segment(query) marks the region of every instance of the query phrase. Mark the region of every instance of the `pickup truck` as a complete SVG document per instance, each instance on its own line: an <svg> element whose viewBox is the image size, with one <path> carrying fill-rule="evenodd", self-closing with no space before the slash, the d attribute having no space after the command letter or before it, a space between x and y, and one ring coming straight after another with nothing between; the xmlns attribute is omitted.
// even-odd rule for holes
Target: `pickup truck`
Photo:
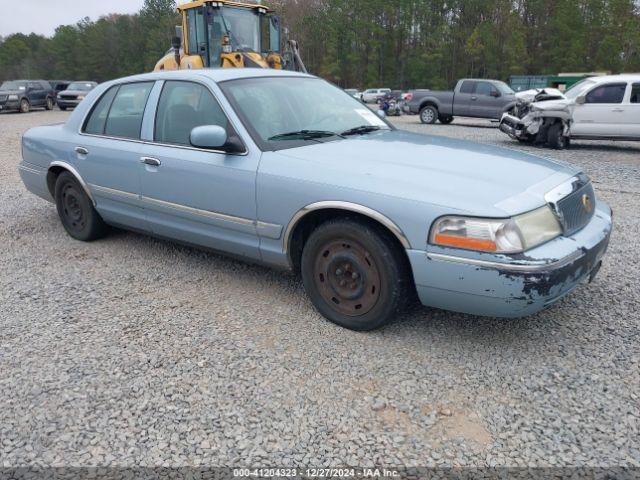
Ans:
<svg viewBox="0 0 640 480"><path fill-rule="evenodd" d="M563 93L554 89L532 90L516 93L517 105L513 112L503 114L499 129L512 138L524 143L545 144L551 148L562 149L569 147L571 139L610 140L640 140L640 74L628 74L586 78Z"/></svg>
<svg viewBox="0 0 640 480"><path fill-rule="evenodd" d="M472 79L462 79L457 82L454 91L415 90L411 92L411 99L408 103L410 113L419 114L421 122L425 124L433 124L438 120L444 124L450 123L455 116L485 118L499 120L503 113L510 111L516 104L515 92L504 82L496 80Z"/></svg>

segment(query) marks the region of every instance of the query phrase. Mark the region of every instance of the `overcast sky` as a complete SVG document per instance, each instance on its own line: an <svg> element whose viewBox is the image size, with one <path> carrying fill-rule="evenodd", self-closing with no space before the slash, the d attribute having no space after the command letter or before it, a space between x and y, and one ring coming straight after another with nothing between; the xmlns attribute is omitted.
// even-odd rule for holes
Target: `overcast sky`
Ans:
<svg viewBox="0 0 640 480"><path fill-rule="evenodd" d="M62 24L66 25L75 23L87 16L96 21L100 16L112 13L136 13L141 7L145 0L0 0L0 35L5 37L9 34L19 32L27 34L32 32L49 36L53 35L56 27Z"/></svg>

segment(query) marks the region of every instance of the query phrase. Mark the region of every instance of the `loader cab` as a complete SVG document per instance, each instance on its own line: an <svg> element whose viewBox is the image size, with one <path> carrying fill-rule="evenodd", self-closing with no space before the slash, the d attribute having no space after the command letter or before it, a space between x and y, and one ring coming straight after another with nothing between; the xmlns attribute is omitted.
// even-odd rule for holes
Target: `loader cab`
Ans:
<svg viewBox="0 0 640 480"><path fill-rule="evenodd" d="M281 46L280 37L281 33L279 17L272 13L265 7L254 5L239 6L235 2L233 5L218 1L207 2L197 1L180 7L183 19L183 50L188 57L198 56L202 65L194 65L190 68L236 66L252 66L267 67L263 64L271 59L280 57Z"/></svg>

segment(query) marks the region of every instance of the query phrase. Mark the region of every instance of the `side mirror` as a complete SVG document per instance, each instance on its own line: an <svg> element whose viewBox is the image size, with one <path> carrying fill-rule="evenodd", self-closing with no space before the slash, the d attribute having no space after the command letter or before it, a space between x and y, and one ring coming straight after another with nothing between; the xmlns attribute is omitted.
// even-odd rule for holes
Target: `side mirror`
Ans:
<svg viewBox="0 0 640 480"><path fill-rule="evenodd" d="M500 92L496 91L491 91L490 96L493 96L491 97L497 98L501 96Z"/></svg>
<svg viewBox="0 0 640 480"><path fill-rule="evenodd" d="M171 45L174 50L179 50L181 46L181 38L177 36L173 36L171 41Z"/></svg>
<svg viewBox="0 0 640 480"><path fill-rule="evenodd" d="M586 97L583 95L579 96L578 96L575 101L576 104L582 104L586 103Z"/></svg>
<svg viewBox="0 0 640 480"><path fill-rule="evenodd" d="M225 129L216 125L206 125L197 127L191 130L190 137L190 142L192 146L207 149L222 149L227 143L228 137Z"/></svg>

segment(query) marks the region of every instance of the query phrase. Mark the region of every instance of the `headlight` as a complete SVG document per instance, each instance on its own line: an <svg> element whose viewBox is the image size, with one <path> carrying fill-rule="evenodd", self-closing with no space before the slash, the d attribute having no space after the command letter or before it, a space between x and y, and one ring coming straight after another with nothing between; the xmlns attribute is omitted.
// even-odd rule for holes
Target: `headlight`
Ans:
<svg viewBox="0 0 640 480"><path fill-rule="evenodd" d="M8 101L17 101L18 99L18 95L14 94L9 94L7 98Z"/></svg>
<svg viewBox="0 0 640 480"><path fill-rule="evenodd" d="M429 240L431 244L484 252L501 253L518 253L532 248L556 237L563 232L554 214L547 205L530 212L510 218L503 219L478 218L458 216L448 216L439 218L432 226Z"/></svg>

